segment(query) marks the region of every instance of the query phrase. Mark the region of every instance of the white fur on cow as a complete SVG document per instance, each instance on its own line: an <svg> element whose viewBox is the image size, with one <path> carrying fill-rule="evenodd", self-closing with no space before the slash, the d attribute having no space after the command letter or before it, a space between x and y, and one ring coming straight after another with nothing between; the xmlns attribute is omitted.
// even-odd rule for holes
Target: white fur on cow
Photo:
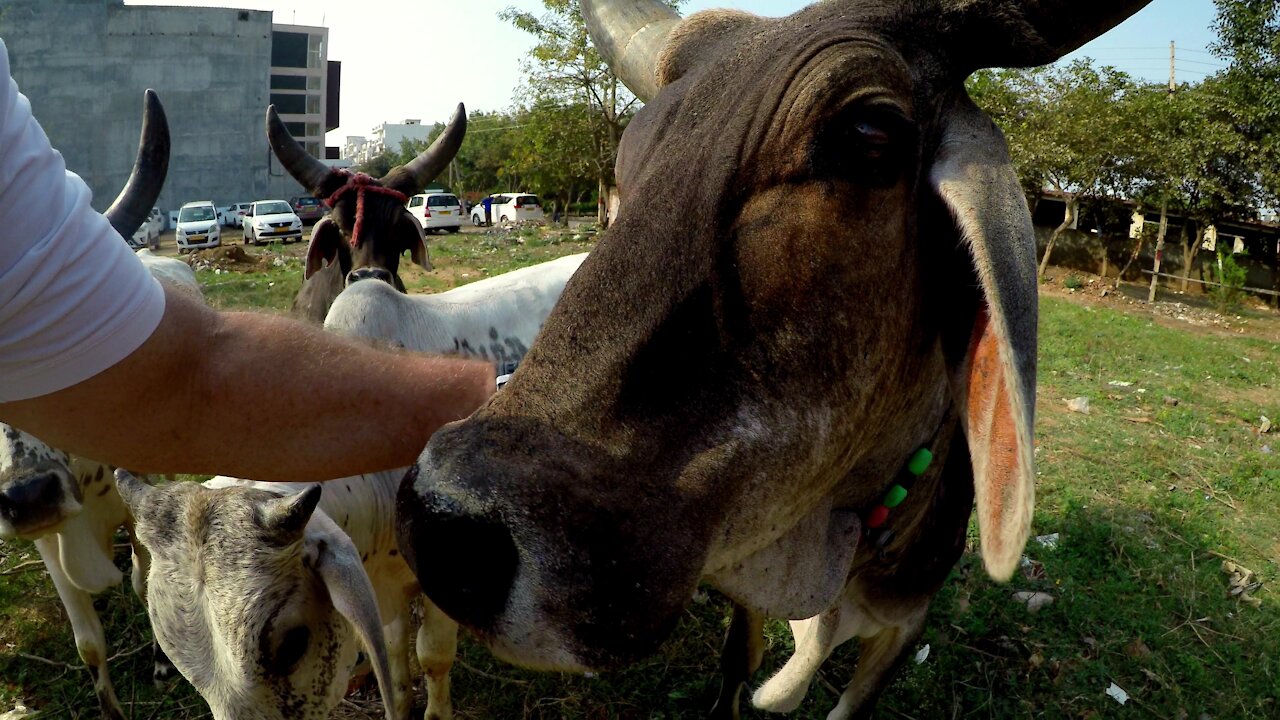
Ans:
<svg viewBox="0 0 1280 720"><path fill-rule="evenodd" d="M202 299L202 293L194 271L186 263L176 259L155 254L148 247L135 251L136 255L152 274L163 283L187 292L194 297Z"/></svg>
<svg viewBox="0 0 1280 720"><path fill-rule="evenodd" d="M325 328L352 336L389 341L408 350L427 352L443 352L482 357L496 363L498 375L510 373L524 356L569 279L586 257L586 253L572 255L482 280L438 294L406 295L397 292L385 283L355 283L338 295L325 320Z"/></svg>

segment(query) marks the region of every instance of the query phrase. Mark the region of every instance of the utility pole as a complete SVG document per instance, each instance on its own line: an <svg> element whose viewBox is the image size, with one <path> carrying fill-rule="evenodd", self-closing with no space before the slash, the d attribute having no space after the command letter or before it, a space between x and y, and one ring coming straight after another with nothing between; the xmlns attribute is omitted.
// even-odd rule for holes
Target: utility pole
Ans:
<svg viewBox="0 0 1280 720"><path fill-rule="evenodd" d="M1168 197L1162 200L1160 225L1156 244L1152 274L1148 297L1148 302L1154 302L1156 298L1163 252L1167 230L1167 215ZM1170 40L1170 49L1169 83L1167 98L1171 103L1173 101L1176 87L1175 76L1175 41ZM1184 217L1183 222L1187 222Z"/></svg>

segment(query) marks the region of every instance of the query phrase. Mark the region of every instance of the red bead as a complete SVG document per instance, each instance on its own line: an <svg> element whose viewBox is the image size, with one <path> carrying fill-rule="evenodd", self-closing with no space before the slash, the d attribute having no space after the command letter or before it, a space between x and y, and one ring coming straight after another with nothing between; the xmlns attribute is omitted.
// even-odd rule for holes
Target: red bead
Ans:
<svg viewBox="0 0 1280 720"><path fill-rule="evenodd" d="M881 505L872 511L868 517L867 522L868 527L873 528L877 528L883 525L889 514L889 508Z"/></svg>

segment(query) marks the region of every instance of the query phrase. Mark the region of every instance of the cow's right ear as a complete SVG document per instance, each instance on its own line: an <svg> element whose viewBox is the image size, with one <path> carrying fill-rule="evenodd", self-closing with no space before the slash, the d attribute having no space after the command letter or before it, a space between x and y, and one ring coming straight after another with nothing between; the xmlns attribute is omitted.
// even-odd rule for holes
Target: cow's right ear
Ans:
<svg viewBox="0 0 1280 720"><path fill-rule="evenodd" d="M343 249L343 236L338 226L328 217L323 217L313 228L306 255L304 279L309 279L317 272L327 267L337 260L339 254Z"/></svg>

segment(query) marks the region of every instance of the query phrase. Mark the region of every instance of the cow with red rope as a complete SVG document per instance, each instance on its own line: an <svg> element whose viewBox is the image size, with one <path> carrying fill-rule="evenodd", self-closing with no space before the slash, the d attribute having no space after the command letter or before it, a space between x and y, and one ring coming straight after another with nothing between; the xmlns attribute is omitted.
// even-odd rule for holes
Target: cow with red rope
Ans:
<svg viewBox="0 0 1280 720"><path fill-rule="evenodd" d="M399 262L406 250L414 263L427 270L432 269L422 227L405 209L405 198L421 192L456 155L466 131L466 112L461 103L437 140L409 163L394 168L381 178L329 167L309 154L290 134L272 106L266 113L266 130L271 147L284 168L306 189L326 202L330 212L314 226L306 255L305 282L293 304L294 313L321 323L334 298L348 284L369 278L386 282L403 292L405 288L399 276Z"/></svg>

